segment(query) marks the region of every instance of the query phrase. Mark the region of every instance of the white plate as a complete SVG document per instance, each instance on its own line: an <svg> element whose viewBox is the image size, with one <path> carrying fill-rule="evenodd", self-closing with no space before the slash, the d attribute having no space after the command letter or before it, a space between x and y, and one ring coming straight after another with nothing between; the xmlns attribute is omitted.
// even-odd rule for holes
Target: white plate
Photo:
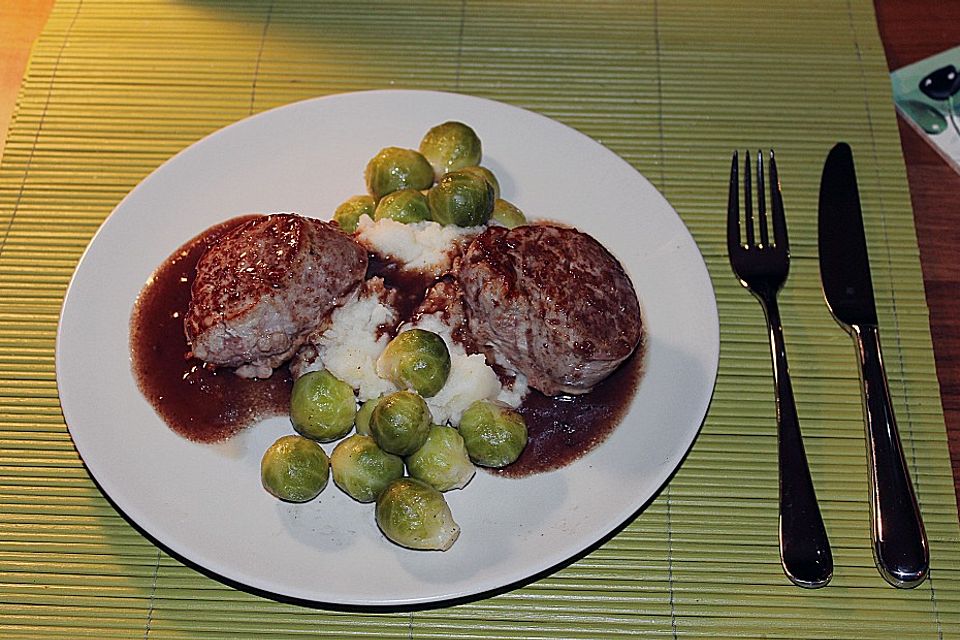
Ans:
<svg viewBox="0 0 960 640"><path fill-rule="evenodd" d="M697 435L712 395L719 356L718 316L711 283L700 253L677 214L652 185L623 160L593 140L553 120L516 107L463 95L415 91L377 91L338 95L289 105L238 122L185 149L154 172L124 199L99 230L79 264L64 303L57 341L57 377L62 409L77 449L99 486L130 519L176 554L224 578L267 592L320 603L397 606L471 596L517 583L558 565L598 542L636 514L673 474ZM484 141L484 163L498 175L504 195L531 216L565 221L591 233L617 256L631 276L644 310L647 336L646 371L628 415L606 442L564 469L516 480L480 472L466 489L445 494L463 533L449 552L414 552L391 544L377 531L372 506L355 503L330 484L317 501L297 506L275 500L259 486L259 459L270 442L292 430L287 419L270 419L219 445L203 445L183 439L166 427L140 393L129 368L128 329L132 305L148 276L174 249L209 226L243 213L293 211L327 220L340 201L362 191L365 162L384 146L416 147L428 127L453 118L471 124Z"/></svg>

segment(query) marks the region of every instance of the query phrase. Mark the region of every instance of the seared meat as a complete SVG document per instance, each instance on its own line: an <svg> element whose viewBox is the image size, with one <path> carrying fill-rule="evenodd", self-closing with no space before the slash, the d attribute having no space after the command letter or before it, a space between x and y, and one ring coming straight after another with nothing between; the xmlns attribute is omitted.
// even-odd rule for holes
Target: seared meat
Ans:
<svg viewBox="0 0 960 640"><path fill-rule="evenodd" d="M194 356L208 363L238 368L237 374L246 377L267 377L299 348L308 334L325 321L329 314L353 292L364 278L367 264L367 253L334 225L293 214L275 214L256 218L243 223L222 237L206 251L199 261L191 293L191 302L184 322L186 335Z"/></svg>
<svg viewBox="0 0 960 640"><path fill-rule="evenodd" d="M462 343L470 337L463 334L466 330L466 320L462 297L462 293L458 282L450 276L445 276L434 283L427 291L423 300L413 313L411 318L414 322L420 317L426 315L438 315L442 322L449 327L454 338Z"/></svg>
<svg viewBox="0 0 960 640"><path fill-rule="evenodd" d="M632 284L618 261L595 239L574 229L540 224L513 228L491 227L475 239L466 252L457 276L462 288L469 332L476 343L494 360L527 376L530 386L548 395L585 393L616 369L636 348L641 338L641 310Z"/></svg>

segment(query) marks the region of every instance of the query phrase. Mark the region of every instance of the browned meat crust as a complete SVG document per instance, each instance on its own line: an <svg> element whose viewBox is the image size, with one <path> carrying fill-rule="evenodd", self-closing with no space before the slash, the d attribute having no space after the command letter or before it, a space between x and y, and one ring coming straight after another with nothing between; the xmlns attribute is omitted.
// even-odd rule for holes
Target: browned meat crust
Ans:
<svg viewBox="0 0 960 640"><path fill-rule="evenodd" d="M637 348L642 332L640 307L632 283L617 260L595 239L575 229L543 224L516 227L513 231L500 227L489 228L472 242L464 257L457 277L462 287L469 334L491 359L527 375L530 386L548 395L585 393L614 370Z"/></svg>
<svg viewBox="0 0 960 640"><path fill-rule="evenodd" d="M184 323L186 336L196 357L208 363L238 368L237 373L247 377L266 377L298 349L307 335L325 321L334 308L345 302L363 280L367 264L367 252L334 225L293 214L274 214L249 220L220 238L199 260L189 309Z"/></svg>

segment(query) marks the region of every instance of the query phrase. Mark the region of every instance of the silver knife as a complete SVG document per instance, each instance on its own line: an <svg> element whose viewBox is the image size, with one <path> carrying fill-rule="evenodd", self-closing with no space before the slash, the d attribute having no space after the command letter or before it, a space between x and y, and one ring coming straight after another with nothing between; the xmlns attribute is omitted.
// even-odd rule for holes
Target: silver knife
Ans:
<svg viewBox="0 0 960 640"><path fill-rule="evenodd" d="M894 586L907 588L917 586L927 577L929 566L928 543L898 433L882 358L878 322L871 278L859 195L851 149L846 143L838 143L829 153L822 174L819 200L818 237L821 280L827 304L838 322L848 330L855 340L859 358L866 430L872 539L874 558L882 576Z"/></svg>

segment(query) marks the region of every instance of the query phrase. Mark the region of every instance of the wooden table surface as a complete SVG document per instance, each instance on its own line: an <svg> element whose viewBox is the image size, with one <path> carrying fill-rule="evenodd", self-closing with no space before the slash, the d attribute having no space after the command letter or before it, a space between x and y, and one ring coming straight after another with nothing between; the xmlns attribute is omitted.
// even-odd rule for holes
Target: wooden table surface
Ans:
<svg viewBox="0 0 960 640"><path fill-rule="evenodd" d="M916 225L937 368L956 489L960 497L960 343L960 244L960 206L956 203L960 189L960 176L898 116ZM874 0L879 29L891 71L960 44L960 2L951 0ZM0 155L32 42L43 27L54 0L0 0Z"/></svg>
<svg viewBox="0 0 960 640"><path fill-rule="evenodd" d="M33 41L41 31L53 5L53 0L0 0L0 156L2 156L8 128Z"/></svg>

